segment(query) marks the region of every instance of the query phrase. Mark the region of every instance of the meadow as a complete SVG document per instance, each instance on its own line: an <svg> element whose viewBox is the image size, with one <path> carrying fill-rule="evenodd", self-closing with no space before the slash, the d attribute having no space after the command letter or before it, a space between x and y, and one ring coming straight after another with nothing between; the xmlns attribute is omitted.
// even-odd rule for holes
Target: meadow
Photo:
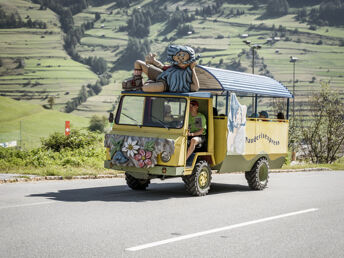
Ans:
<svg viewBox="0 0 344 258"><path fill-rule="evenodd" d="M297 9L291 9L291 14L277 18L264 20L260 18L263 12L263 7L253 11L250 5L224 4L220 13L206 18L198 16L190 23L193 27L195 32L189 35L181 37L176 37L176 29L164 33L168 22L155 23L150 26L149 39L151 43L151 51L158 54L162 53L168 44L177 44L188 45L201 50L200 64L208 66L218 66L220 62L227 64L234 60L240 60L242 66L250 73L252 60L250 55L237 56L243 51L251 51L242 41L246 39L263 47L258 51L259 58L255 65L255 73L259 74L268 70L273 77L284 84L292 92L293 64L289 62L291 56L299 57L295 71L295 99L297 107L303 105L311 94L319 90L321 82L329 82L332 88L344 97L344 50L340 43L344 38L343 28L324 26L312 31L306 23L300 23L294 19ZM78 48L81 55L89 56L91 55L104 57L109 63L113 63L121 56L121 52L126 48L127 32L119 31L119 27L125 25L128 17L125 12L131 13L136 8L152 5L157 1L147 0L126 9L116 9L110 12L112 3L98 7L90 7L74 17L75 23L80 24L85 21L94 19L94 13L99 12L102 16L95 24L93 29L87 31ZM130 76L133 71L127 70L116 70L113 74L113 79L111 84L112 94L116 95L120 92L122 80ZM108 91L102 91L99 96L90 98L83 106L91 112L95 102L99 102L98 108L108 106L105 100L109 98ZM166 7L169 12L175 12L178 5L180 10L187 9L194 12L196 8L192 1L188 2L184 1L176 2L167 1ZM229 16L231 9L245 11L245 15L235 16ZM212 1L200 1L200 6L212 5ZM284 34L277 30L281 26L286 30ZM279 38L272 42L268 40L275 37ZM166 42L166 38L175 40ZM266 66L266 70L261 70L263 66ZM247 38L241 35L248 34ZM265 104L264 108L268 108Z"/></svg>
<svg viewBox="0 0 344 258"><path fill-rule="evenodd" d="M321 82L329 82L332 88L344 97L344 50L340 42L344 40L344 28L324 26L312 30L309 25L295 20L296 9L290 9L290 14L272 19L261 19L264 10L263 6L254 10L248 5L226 3L221 8L221 12L207 17L198 16L191 22L194 32L184 36L176 36L177 29L166 30L167 21L151 24L149 38L151 51L160 55L170 43L193 46L201 56L199 64L216 67L230 64L233 60L239 61L246 72L251 73L251 61L250 48L242 41L245 39L262 46L258 53L255 65L255 74L268 73L281 82L292 91L293 66L289 61L291 55L300 58L296 64L296 90L295 95L296 107L304 106L311 94L319 90ZM47 106L49 97L55 97L54 111L62 111L68 101L77 96L82 86L96 81L98 77L89 67L75 61L68 56L63 47L63 34L56 14L48 9L39 11L39 6L23 0L4 1L0 0L0 4L10 10L16 10L24 21L28 16L33 20L41 20L47 23L47 29L37 29L21 28L0 30L0 57L3 64L0 68L0 95L40 105ZM83 57L95 56L104 58L108 63L108 68L111 69L114 63L122 56L128 41L128 33L121 29L126 23L135 8L144 8L154 5L165 6L170 14L187 8L191 14L198 8L214 4L211 0L191 1L167 1L145 0L132 5L128 8L113 8L113 3L95 7L90 5L80 13L74 15L74 25L79 26L85 22L94 21L96 12L100 14L100 19L96 21L93 28L86 31L76 48L77 52ZM132 75L131 69L117 69L111 73L112 77L110 83L103 87L99 95L90 97L71 114L88 118L93 115L106 116L116 108L116 102L121 90L121 82ZM12 127L2 122L0 137L4 140L18 135L18 122L12 123ZM260 103L264 109L270 109L271 100L264 99ZM231 10L245 11L244 15L231 15ZM28 125L29 130L42 120L36 120ZM20 67L18 60L22 60L24 65ZM251 100L245 100L249 105ZM79 122L83 127L85 122Z"/></svg>
<svg viewBox="0 0 344 258"><path fill-rule="evenodd" d="M68 56L63 47L63 34L61 30L58 18L55 13L48 9L44 10L39 10L39 5L21 0L16 0L9 2L4 0L0 0L0 5L10 12L15 11L20 14L23 21L28 19L44 21L47 25L46 29L23 28L5 29L0 29L0 57L3 64L0 68L0 95L9 97L19 100L23 100L42 105L47 104L48 97L54 97L55 101L54 109L55 109L63 112L66 102L77 96L82 86L89 83L93 83L99 78L88 67L73 60ZM18 65L18 59L21 63L21 66Z"/></svg>
<svg viewBox="0 0 344 258"><path fill-rule="evenodd" d="M70 121L71 126L71 130L78 129L86 129L89 124L89 119L71 114L64 113L54 110L47 110L36 104L32 104L28 102L18 101L5 97L0 97L0 119L1 123L0 130L0 143L12 141L17 141L18 146L24 149L30 149L41 145L40 139L46 137L55 132L64 133L65 127L65 121Z"/></svg>

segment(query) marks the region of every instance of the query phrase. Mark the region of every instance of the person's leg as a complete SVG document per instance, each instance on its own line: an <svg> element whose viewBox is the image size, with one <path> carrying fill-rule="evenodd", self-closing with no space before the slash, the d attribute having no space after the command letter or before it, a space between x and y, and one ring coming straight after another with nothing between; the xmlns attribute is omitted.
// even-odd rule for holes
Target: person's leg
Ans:
<svg viewBox="0 0 344 258"><path fill-rule="evenodd" d="M148 74L148 67L145 63L145 62L140 60L136 60L134 64L134 68L133 77L122 82L122 88L125 90L142 90L142 88L144 83L142 75L142 71L143 72L146 74Z"/></svg>
<svg viewBox="0 0 344 258"><path fill-rule="evenodd" d="M164 83L159 81L160 82L148 82L147 84L147 82L143 85L142 90L145 92L162 92L166 91L166 88Z"/></svg>
<svg viewBox="0 0 344 258"><path fill-rule="evenodd" d="M148 66L144 61L140 60L136 60L134 64L134 75L142 75L142 72L146 74L147 76L148 74Z"/></svg>
<svg viewBox="0 0 344 258"><path fill-rule="evenodd" d="M190 157L193 152L194 152L196 145L200 143L200 139L202 138L198 137L193 137L190 142L190 145L188 149L187 154L186 160Z"/></svg>

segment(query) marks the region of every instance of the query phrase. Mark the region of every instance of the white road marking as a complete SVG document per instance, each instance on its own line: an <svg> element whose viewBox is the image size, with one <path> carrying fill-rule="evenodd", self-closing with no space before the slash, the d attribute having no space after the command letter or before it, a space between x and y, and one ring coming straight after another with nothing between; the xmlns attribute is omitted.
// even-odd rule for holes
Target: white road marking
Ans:
<svg viewBox="0 0 344 258"><path fill-rule="evenodd" d="M307 213L312 212L318 211L318 208L310 208L312 209L303 210L279 215L265 218L246 222L218 228L213 229L195 233L177 237L167 239L150 243L124 249L127 251L137 251L157 246L166 244L183 240L210 234L233 229L247 226L260 223L279 219L287 217L299 215Z"/></svg>
<svg viewBox="0 0 344 258"><path fill-rule="evenodd" d="M10 206L6 206L0 207L0 209L16 208L21 207L33 206L40 205L55 203L57 202L53 202L51 201L49 202L43 202L33 203L23 204Z"/></svg>

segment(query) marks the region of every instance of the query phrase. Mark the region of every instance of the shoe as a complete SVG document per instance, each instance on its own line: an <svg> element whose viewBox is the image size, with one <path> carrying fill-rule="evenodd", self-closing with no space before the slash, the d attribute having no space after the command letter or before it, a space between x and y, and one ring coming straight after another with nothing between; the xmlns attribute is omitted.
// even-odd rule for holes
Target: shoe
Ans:
<svg viewBox="0 0 344 258"><path fill-rule="evenodd" d="M143 82L143 77L140 75L133 75L133 77L127 79L122 82L122 89L127 91L131 91L142 90Z"/></svg>

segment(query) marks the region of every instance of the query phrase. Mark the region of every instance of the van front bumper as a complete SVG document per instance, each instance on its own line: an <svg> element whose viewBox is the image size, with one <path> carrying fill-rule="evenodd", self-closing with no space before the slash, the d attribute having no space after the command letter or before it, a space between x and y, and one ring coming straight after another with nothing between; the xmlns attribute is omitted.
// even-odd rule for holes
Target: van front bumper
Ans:
<svg viewBox="0 0 344 258"><path fill-rule="evenodd" d="M105 162L104 160L104 167L110 169L118 170L128 172L134 173L135 175L139 174L146 175L151 175L170 176L182 176L184 172L184 167L180 167L160 166L158 165L151 168L140 168L129 166L131 167L113 165L110 160L106 160Z"/></svg>

